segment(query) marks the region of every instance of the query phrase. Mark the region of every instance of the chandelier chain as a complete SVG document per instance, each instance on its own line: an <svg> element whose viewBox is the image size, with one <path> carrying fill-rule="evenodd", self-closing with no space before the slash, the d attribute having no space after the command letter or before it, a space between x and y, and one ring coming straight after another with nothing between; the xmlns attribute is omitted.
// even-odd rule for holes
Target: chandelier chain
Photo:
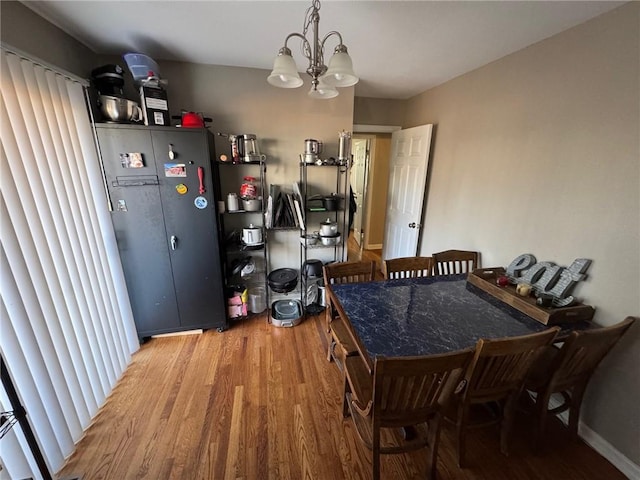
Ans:
<svg viewBox="0 0 640 480"><path fill-rule="evenodd" d="M312 0L312 5L308 7L305 13L305 19L302 32L302 35L306 41L301 42L301 52L304 57L308 59L309 63L309 67L315 66L314 63L324 64L324 42L321 43L318 39L318 32L313 32L316 34L312 36L312 40L318 44L311 46L311 41L307 40L307 34L309 31L310 26L314 25L314 20L319 19L319 11L321 7L320 0ZM313 51L315 48L318 53L318 58L314 58Z"/></svg>

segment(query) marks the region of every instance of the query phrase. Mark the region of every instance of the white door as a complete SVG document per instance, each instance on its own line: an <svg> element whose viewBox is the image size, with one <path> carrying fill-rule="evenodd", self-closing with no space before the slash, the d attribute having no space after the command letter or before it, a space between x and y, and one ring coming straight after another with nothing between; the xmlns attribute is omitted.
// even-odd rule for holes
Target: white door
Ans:
<svg viewBox="0 0 640 480"><path fill-rule="evenodd" d="M365 139L354 139L352 143L353 163L350 182L356 205L356 211L353 217L353 222L354 238L359 246L363 238L363 222L365 190L367 170L367 164L368 146L369 140Z"/></svg>
<svg viewBox="0 0 640 480"><path fill-rule="evenodd" d="M392 133L392 139L385 230L383 249L383 259L413 256L417 254L419 236L421 228L423 204L427 177L432 128L430 124L397 131Z"/></svg>

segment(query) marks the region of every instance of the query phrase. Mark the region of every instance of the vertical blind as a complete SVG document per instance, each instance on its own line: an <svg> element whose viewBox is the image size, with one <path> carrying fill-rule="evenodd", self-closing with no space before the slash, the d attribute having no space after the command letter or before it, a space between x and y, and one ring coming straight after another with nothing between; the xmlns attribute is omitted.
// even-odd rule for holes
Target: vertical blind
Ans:
<svg viewBox="0 0 640 480"><path fill-rule="evenodd" d="M114 235L109 216L95 142L82 83L3 48L1 57L0 136L0 228L1 352L51 473L59 469L127 366L138 342ZM0 456L10 478L39 477L30 452L18 426L1 441ZM2 411L10 410L4 390L0 399Z"/></svg>

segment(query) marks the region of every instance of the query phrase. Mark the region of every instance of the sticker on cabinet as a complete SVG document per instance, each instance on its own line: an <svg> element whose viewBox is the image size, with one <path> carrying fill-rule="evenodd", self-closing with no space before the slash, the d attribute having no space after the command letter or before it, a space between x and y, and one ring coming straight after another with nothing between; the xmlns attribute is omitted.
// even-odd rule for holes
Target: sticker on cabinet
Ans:
<svg viewBox="0 0 640 480"><path fill-rule="evenodd" d="M165 163L164 165L165 177L187 177L185 164L171 163Z"/></svg>
<svg viewBox="0 0 640 480"><path fill-rule="evenodd" d="M121 153L120 156L121 166L124 168L143 168L144 164L143 160L142 153L136 152L132 152L128 153Z"/></svg>
<svg viewBox="0 0 640 480"><path fill-rule="evenodd" d="M201 196L197 196L194 201L194 205L199 209L203 209L207 207L208 203L208 201L205 197Z"/></svg>

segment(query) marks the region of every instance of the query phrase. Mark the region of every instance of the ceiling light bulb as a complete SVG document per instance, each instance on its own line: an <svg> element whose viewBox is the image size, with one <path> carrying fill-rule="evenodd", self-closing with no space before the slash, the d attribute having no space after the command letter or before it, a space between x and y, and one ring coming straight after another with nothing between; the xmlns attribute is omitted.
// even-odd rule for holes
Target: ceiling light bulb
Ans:
<svg viewBox="0 0 640 480"><path fill-rule="evenodd" d="M291 51L284 46L280 51L274 62L274 66L273 70L267 79L269 84L282 88L296 88L302 85L303 81L298 74L295 62L291 55Z"/></svg>
<svg viewBox="0 0 640 480"><path fill-rule="evenodd" d="M334 87L348 87L356 84L360 80L354 73L351 59L347 52L347 48L343 45L339 45L335 50L334 54L331 58L326 72L323 78L325 83Z"/></svg>
<svg viewBox="0 0 640 480"><path fill-rule="evenodd" d="M323 82L323 77L318 78L318 85L312 87L308 94L311 97L317 99L329 99L338 96L339 92L334 87L330 86Z"/></svg>

